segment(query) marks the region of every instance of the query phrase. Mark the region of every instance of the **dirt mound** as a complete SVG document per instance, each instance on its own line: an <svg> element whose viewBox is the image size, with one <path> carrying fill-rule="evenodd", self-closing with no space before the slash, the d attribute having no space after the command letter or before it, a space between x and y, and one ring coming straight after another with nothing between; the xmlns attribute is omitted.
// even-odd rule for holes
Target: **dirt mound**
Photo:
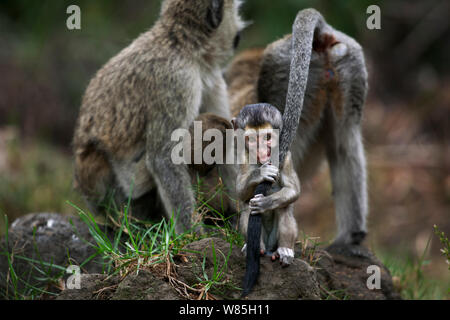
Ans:
<svg viewBox="0 0 450 320"><path fill-rule="evenodd" d="M64 289L56 299L71 299L170 300L194 298L229 299L239 299L241 294L241 283L245 270L245 259L238 247L230 247L229 243L219 238L206 238L185 246L185 251L176 256L174 263L151 268L141 269L138 273L134 272L127 275L111 277L100 273L100 258L92 260L83 266L80 281L81 289ZM390 273L369 250L361 246L351 247L331 247L324 250L318 248L306 255L297 247L294 263L286 268L282 268L279 263L271 261L269 257L261 257L261 272L258 282L247 299L252 300L343 299L397 299L401 298L394 290ZM36 258L39 251L39 259L63 266L84 261L96 251L87 242L94 242L86 226L77 218L72 218L73 225L69 223L67 218L57 214L38 214L26 216L17 220L10 228L8 246L10 252ZM380 289L369 290L367 280L371 275L368 271L368 266L378 266L380 271ZM24 261L16 260L13 264L17 274L29 274L31 280L36 274L36 270ZM3 254L0 258L0 275L8 275L8 261ZM2 276L0 280L0 287L5 287L6 277ZM1 244L3 252L5 245L4 239ZM67 256L72 258L69 262Z"/></svg>

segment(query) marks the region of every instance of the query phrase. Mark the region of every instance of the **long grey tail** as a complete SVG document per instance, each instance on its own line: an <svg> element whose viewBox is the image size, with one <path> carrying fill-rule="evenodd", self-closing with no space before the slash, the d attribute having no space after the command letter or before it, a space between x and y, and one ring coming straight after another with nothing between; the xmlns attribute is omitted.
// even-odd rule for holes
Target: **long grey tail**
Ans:
<svg viewBox="0 0 450 320"><path fill-rule="evenodd" d="M280 164L284 164L284 158L289 150L297 131L302 111L307 82L315 32L321 30L325 24L323 17L319 12L313 9L306 9L299 12L296 17L293 27L293 33L291 38L292 44L292 54L289 81L285 107L283 117L283 128L280 138Z"/></svg>
<svg viewBox="0 0 450 320"><path fill-rule="evenodd" d="M299 12L293 25L292 46L293 53L291 61L289 82L286 103L283 116L283 128L280 139L280 167L283 163L287 153L296 134L301 115L308 76L315 31L322 28L325 23L320 13L313 9L307 9ZM248 224L247 237L247 251L246 272L244 277L242 298L247 296L251 291L257 280L260 269L260 262L259 257L260 253L261 215L250 215ZM261 183L256 189L255 194L265 194L270 187L270 183Z"/></svg>

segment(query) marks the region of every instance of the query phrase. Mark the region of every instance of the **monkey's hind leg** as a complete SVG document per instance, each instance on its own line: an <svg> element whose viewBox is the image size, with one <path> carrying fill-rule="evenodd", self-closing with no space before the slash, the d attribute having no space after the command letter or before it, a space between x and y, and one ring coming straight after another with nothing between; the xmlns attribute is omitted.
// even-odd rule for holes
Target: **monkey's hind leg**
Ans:
<svg viewBox="0 0 450 320"><path fill-rule="evenodd" d="M173 218L176 220L175 231L179 234L184 232L192 227L191 219L195 209L195 200L193 191L191 187L191 179L186 165L176 165L172 163L170 155L161 150L158 156L154 154L150 156L147 155L147 159L152 159L147 162L147 166L157 186L159 195L164 207L167 220Z"/></svg>
<svg viewBox="0 0 450 320"><path fill-rule="evenodd" d="M364 239L367 232L366 223L366 219L368 212L366 179L366 161L359 122L355 122L351 118L344 122L340 123L335 120L332 126L332 137L327 138L327 156L330 168L331 178L332 182L338 232L334 244L355 245L360 244Z"/></svg>
<svg viewBox="0 0 450 320"><path fill-rule="evenodd" d="M91 212L97 214L106 213L108 207L114 207L114 205L118 205L124 200L121 191L113 189L114 183L114 174L105 154L97 149L93 145L89 145L78 149L75 154L74 189L82 194L88 207Z"/></svg>
<svg viewBox="0 0 450 320"><path fill-rule="evenodd" d="M296 221L293 214L294 209L294 205L292 204L285 208L277 209L278 227L278 247L276 253L272 256L272 260L275 260L278 256L283 267L289 265L293 262L294 256L294 248L298 233L298 229Z"/></svg>

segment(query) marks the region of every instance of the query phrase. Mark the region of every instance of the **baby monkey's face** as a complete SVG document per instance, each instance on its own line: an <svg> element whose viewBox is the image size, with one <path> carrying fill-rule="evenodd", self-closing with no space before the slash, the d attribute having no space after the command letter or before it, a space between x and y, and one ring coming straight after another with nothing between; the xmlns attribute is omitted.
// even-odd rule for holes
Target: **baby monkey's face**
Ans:
<svg viewBox="0 0 450 320"><path fill-rule="evenodd" d="M249 153L256 154L258 164L263 164L271 161L272 148L278 146L278 130L273 129L273 128L270 124L266 124L266 125L258 127L245 127L245 135L246 147Z"/></svg>

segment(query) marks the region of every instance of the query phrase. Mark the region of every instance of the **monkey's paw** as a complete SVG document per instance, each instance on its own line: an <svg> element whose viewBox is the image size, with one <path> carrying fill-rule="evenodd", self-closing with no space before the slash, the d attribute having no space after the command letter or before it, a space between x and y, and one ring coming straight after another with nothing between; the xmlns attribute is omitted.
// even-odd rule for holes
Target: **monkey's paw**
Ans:
<svg viewBox="0 0 450 320"><path fill-rule="evenodd" d="M253 215L262 214L270 210L270 208L271 202L269 197L266 197L261 194L256 194L249 202L250 214Z"/></svg>
<svg viewBox="0 0 450 320"><path fill-rule="evenodd" d="M279 177L279 168L269 163L264 163L260 168L260 173L264 181L269 181L267 182L274 183Z"/></svg>
<svg viewBox="0 0 450 320"><path fill-rule="evenodd" d="M286 247L279 247L272 257L272 261L274 261L279 258L281 266L286 267L288 266L293 262L294 258L294 250Z"/></svg>
<svg viewBox="0 0 450 320"><path fill-rule="evenodd" d="M328 252L332 254L338 254L343 256L352 257L365 258L369 259L370 255L368 251L364 247L359 245L348 244L336 243L337 242L333 243L325 249Z"/></svg>

